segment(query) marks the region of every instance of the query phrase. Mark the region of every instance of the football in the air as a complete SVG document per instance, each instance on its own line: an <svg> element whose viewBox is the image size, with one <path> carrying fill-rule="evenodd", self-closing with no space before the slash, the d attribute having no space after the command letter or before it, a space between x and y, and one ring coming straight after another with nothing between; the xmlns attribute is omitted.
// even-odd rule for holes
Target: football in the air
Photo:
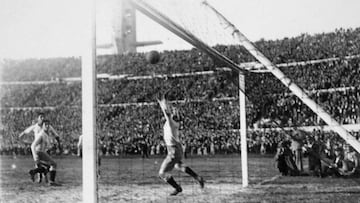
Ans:
<svg viewBox="0 0 360 203"><path fill-rule="evenodd" d="M160 60L160 55L158 51L152 50L154 51L151 51L147 53L146 53L145 57L147 62L151 64L155 64L159 62Z"/></svg>

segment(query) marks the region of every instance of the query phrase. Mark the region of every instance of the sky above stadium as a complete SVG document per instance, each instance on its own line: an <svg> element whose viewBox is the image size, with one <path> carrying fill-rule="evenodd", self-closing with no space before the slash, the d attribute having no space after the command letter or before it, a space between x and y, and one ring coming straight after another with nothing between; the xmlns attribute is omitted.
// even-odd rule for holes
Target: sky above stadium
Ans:
<svg viewBox="0 0 360 203"><path fill-rule="evenodd" d="M0 0L0 58L35 58L73 56L81 56L81 45L84 27L83 29L82 4L87 0ZM284 37L291 37L306 33L312 34L333 31L337 28L353 28L360 27L360 0L354 0L229 0L208 0L208 2L216 8L247 36L250 40L255 41L261 39L280 39ZM146 51L150 49L184 49L192 47L142 15L138 15L137 35L138 41L161 40L165 43L159 46L152 46L139 51ZM105 6L99 4L103 0L98 0L98 29L97 42L106 44L110 39L109 27L111 18Z"/></svg>

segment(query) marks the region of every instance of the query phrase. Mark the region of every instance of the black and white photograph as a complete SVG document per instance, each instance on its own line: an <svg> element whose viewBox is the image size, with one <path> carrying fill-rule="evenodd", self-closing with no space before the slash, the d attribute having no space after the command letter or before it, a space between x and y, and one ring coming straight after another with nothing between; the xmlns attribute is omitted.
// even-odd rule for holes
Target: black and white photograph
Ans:
<svg viewBox="0 0 360 203"><path fill-rule="evenodd" d="M9 203L27 202L36 203L68 202L103 203L107 202L156 203L180 202L184 203L293 202L360 202L360 0L95 0L0 0L0 202Z"/></svg>

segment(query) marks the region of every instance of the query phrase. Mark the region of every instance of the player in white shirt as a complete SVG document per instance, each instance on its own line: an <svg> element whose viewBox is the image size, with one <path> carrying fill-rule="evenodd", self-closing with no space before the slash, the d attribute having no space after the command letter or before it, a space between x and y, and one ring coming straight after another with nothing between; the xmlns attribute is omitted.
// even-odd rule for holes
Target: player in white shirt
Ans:
<svg viewBox="0 0 360 203"><path fill-rule="evenodd" d="M37 117L37 122L34 124L30 126L22 132L20 133L19 138L21 138L26 134L30 134L32 131L34 134L34 140L38 137L42 130L42 127L44 119L44 115L43 113L39 113ZM45 165L42 163L35 163L36 167L39 168L43 168L39 173L39 178L38 182L41 182L42 178L42 172L45 176L46 179L46 174L49 167L50 166ZM54 128L50 125L49 127L49 131L51 131L55 136L56 141L60 144L59 134L56 132ZM34 181L34 177L32 174L31 177L32 181Z"/></svg>
<svg viewBox="0 0 360 203"><path fill-rule="evenodd" d="M83 135L80 135L79 138L77 145L77 156L82 157L82 143Z"/></svg>
<svg viewBox="0 0 360 203"><path fill-rule="evenodd" d="M38 122L30 126L22 132L20 133L19 138L20 138L24 135L33 132L35 137L39 134L42 128L43 121L45 118L43 113L39 113L38 116L37 121ZM54 128L50 125L49 131L50 130L55 136L56 140L59 140L59 135Z"/></svg>
<svg viewBox="0 0 360 203"><path fill-rule="evenodd" d="M205 187L204 186L204 182L203 178L195 173L191 168L187 166L182 163L183 150L182 145L179 138L179 128L180 124L178 122L180 117L178 111L172 106L168 105L164 97L160 100L157 100L160 106L165 117L166 121L163 127L163 133L165 143L167 147L167 156L164 160L160 168L159 173L159 177L176 189L169 195L176 195L182 191L181 187L174 179L169 172L174 168L181 171L186 173L193 177L193 178L199 182L201 188Z"/></svg>
<svg viewBox="0 0 360 203"><path fill-rule="evenodd" d="M56 171L56 167L57 165L55 161L48 155L47 150L48 150L50 145L49 134L50 128L50 124L48 120L43 120L43 124L41 129L38 133L33 142L31 146L31 149L34 161L39 165L39 164L43 164L47 166L49 166L50 180L49 185L54 186L59 186L59 184L55 183ZM33 180L34 175L37 173L41 173L44 169L43 167L40 167L33 169L29 172Z"/></svg>

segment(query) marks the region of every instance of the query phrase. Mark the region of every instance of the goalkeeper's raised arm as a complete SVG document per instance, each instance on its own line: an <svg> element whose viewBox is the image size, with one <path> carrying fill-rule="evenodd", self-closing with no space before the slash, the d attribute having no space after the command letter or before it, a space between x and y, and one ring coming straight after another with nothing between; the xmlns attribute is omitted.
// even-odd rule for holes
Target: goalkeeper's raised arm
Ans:
<svg viewBox="0 0 360 203"><path fill-rule="evenodd" d="M169 105L168 105L166 100L164 96L163 96L160 101L157 97L157 101L160 106L161 109L167 121L171 116L171 113Z"/></svg>

